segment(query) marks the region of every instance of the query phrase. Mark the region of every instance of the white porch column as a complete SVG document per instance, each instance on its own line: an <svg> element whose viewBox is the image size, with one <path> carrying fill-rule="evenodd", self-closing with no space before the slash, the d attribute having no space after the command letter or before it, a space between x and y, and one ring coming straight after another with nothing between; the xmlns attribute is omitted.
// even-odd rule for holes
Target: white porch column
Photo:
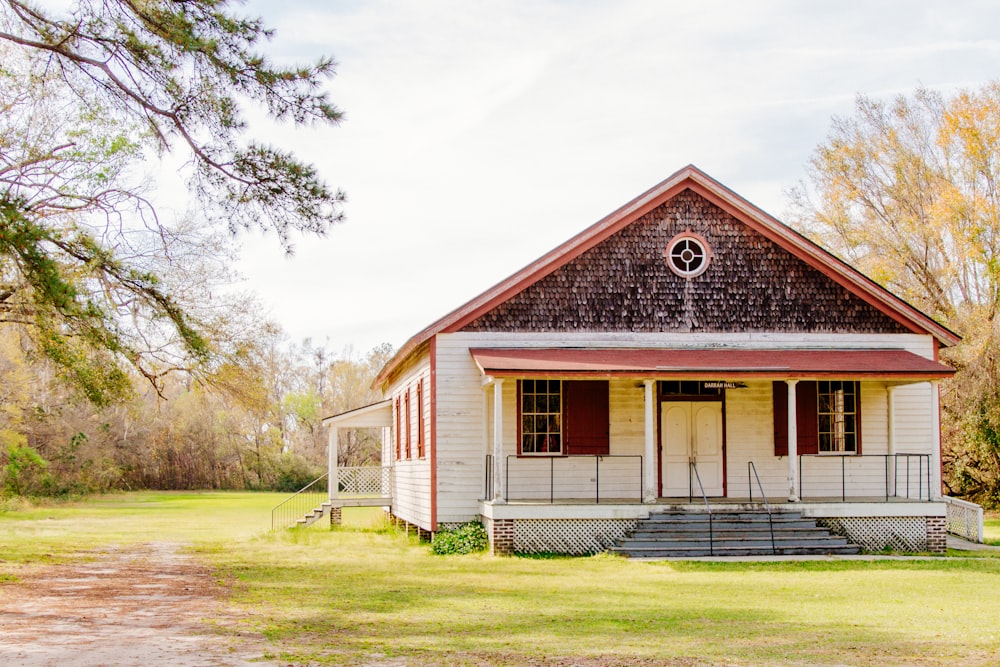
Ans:
<svg viewBox="0 0 1000 667"><path fill-rule="evenodd" d="M787 433L788 441L787 445L788 453L788 502L798 502L798 478L797 429L796 385L799 380L786 380L787 388Z"/></svg>
<svg viewBox="0 0 1000 667"><path fill-rule="evenodd" d="M644 380L645 413L644 422L645 429L644 434L644 459L645 463L643 469L643 503L654 503L657 496L655 442L655 380Z"/></svg>
<svg viewBox="0 0 1000 667"><path fill-rule="evenodd" d="M897 385L887 385L887 454L889 455L887 483L891 489L895 487L896 468L894 455L896 452L896 434L894 412L894 395Z"/></svg>
<svg viewBox="0 0 1000 667"><path fill-rule="evenodd" d="M328 433L328 498L331 502L337 499L338 495L339 479L338 470L339 460L339 428L336 426L330 426Z"/></svg>
<svg viewBox="0 0 1000 667"><path fill-rule="evenodd" d="M493 502L498 503L505 503L504 475L505 471L505 460L503 454L503 382L502 378L496 378L493 383L494 399L494 417L493 440L494 472L493 485L494 493Z"/></svg>
<svg viewBox="0 0 1000 667"><path fill-rule="evenodd" d="M931 396L932 442L930 462L930 481L929 498L938 501L941 497L942 482L941 477L941 435L940 412L940 381L933 379L930 383L931 387Z"/></svg>

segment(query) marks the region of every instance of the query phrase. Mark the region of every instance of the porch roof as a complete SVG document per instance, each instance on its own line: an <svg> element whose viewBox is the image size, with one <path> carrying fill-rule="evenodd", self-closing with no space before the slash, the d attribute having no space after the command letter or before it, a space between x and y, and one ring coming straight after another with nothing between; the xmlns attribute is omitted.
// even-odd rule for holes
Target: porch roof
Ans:
<svg viewBox="0 0 1000 667"><path fill-rule="evenodd" d="M658 349L542 348L473 348L470 353L483 374L498 377L545 377L568 376L603 377L685 378L708 380L763 379L871 378L917 381L948 378L955 373L954 369L905 350L893 349L766 349Z"/></svg>
<svg viewBox="0 0 1000 667"><path fill-rule="evenodd" d="M392 400L384 400L376 403L342 413L324 418L322 424L329 427L344 428L367 428L388 427L392 425Z"/></svg>

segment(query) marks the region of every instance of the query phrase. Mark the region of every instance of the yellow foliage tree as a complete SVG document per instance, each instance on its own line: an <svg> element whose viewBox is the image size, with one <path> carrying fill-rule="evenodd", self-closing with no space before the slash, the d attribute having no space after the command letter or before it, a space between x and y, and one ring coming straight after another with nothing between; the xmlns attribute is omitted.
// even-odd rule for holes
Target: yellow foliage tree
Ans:
<svg viewBox="0 0 1000 667"><path fill-rule="evenodd" d="M818 146L807 168L807 179L791 190L793 224L909 302L962 335L965 342L946 352L946 360L958 368L958 375L943 388L946 482L953 491L990 504L1000 504L1000 344L998 309L1000 305L1000 82L991 82L977 90L964 90L949 98L928 89L919 89L910 97L900 96L888 103L860 95L853 116L834 119L827 140Z"/></svg>

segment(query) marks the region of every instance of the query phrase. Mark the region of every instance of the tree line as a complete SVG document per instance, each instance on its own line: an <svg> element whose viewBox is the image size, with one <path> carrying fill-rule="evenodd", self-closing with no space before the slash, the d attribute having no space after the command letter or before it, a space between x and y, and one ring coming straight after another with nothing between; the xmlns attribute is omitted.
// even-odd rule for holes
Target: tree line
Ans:
<svg viewBox="0 0 1000 667"><path fill-rule="evenodd" d="M944 481L948 494L968 497L991 507L1000 506L1000 82L992 81L977 89L960 90L949 97L927 88L886 101L859 96L853 115L834 119L827 140L819 145L809 163L807 177L790 192L794 224L890 290L963 337L961 344L942 350L942 360L958 370L954 378L942 383L942 410Z"/></svg>
<svg viewBox="0 0 1000 667"><path fill-rule="evenodd" d="M241 368L219 368L214 376L171 375L157 391L136 374L132 396L98 407L81 392L60 379L51 361L30 356L9 329L0 332L0 370L5 380L0 386L0 491L7 495L40 496L68 496L128 489L240 489L296 491L326 471L327 434L321 423L323 417L360 407L375 399L370 384L393 350L384 344L360 356L349 348L336 357L326 348L310 343L288 344L275 326L253 346ZM376 431L358 430L341 434L340 465L376 465L380 463L380 438Z"/></svg>

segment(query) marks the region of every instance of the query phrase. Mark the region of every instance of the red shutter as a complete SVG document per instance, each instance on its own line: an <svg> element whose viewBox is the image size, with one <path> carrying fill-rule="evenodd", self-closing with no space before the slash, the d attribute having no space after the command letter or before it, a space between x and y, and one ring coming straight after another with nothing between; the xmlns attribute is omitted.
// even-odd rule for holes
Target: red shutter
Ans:
<svg viewBox="0 0 1000 667"><path fill-rule="evenodd" d="M411 450L412 438L411 407L410 398L410 388L408 387L404 396L405 422L404 421L405 437L405 458L409 460L412 458L412 448Z"/></svg>
<svg viewBox="0 0 1000 667"><path fill-rule="evenodd" d="M801 455L818 454L818 384L814 381L799 381L796 386L797 428L797 452Z"/></svg>
<svg viewBox="0 0 1000 667"><path fill-rule="evenodd" d="M856 429L856 444L857 448L855 453L858 455L862 455L862 424L861 417L862 413L861 406L861 384L857 380L855 383L855 407L856 421L855 425Z"/></svg>
<svg viewBox="0 0 1000 667"><path fill-rule="evenodd" d="M818 454L817 382L813 381L799 381L796 385L796 406L797 454ZM788 452L787 384L783 381L774 381L773 385L774 431L775 456L786 456Z"/></svg>
<svg viewBox="0 0 1000 667"><path fill-rule="evenodd" d="M423 394L424 386L423 379L420 379L417 384L417 428L416 435L418 458L425 458L425 437L424 430L425 426L424 413L424 403Z"/></svg>
<svg viewBox="0 0 1000 667"><path fill-rule="evenodd" d="M787 384L783 381L773 381L773 412L774 452L775 456L787 456L788 448Z"/></svg>
<svg viewBox="0 0 1000 667"><path fill-rule="evenodd" d="M567 455L609 455L609 383L605 381L591 381L563 381L563 436Z"/></svg>
<svg viewBox="0 0 1000 667"><path fill-rule="evenodd" d="M402 440L401 427L401 402L399 397L397 395L395 402L395 420L396 424L395 435L395 456L396 460L401 460L401 444Z"/></svg>

